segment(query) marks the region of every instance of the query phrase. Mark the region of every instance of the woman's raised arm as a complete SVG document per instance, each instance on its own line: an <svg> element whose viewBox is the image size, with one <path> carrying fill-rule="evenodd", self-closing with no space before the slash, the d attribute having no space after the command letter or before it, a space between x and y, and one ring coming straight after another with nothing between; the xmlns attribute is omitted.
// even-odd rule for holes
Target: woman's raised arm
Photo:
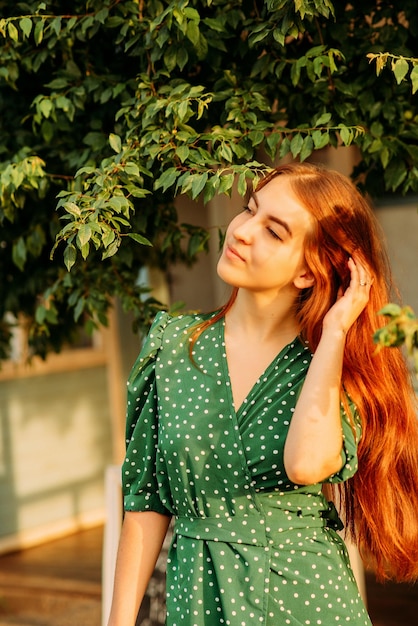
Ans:
<svg viewBox="0 0 418 626"><path fill-rule="evenodd" d="M284 450L284 462L287 474L291 481L297 484L312 484L322 481L340 469L342 463L341 452L343 442L340 412L341 394L341 383L346 333L367 305L371 284L367 269L357 258L347 261L351 274L351 282L344 294L340 294L335 303L324 318L322 336L314 355L292 418Z"/></svg>

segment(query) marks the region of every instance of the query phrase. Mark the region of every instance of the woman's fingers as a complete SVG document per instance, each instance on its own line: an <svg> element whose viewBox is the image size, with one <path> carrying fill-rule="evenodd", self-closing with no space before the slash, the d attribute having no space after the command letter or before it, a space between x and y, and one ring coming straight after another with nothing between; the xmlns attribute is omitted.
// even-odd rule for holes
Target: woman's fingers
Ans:
<svg viewBox="0 0 418 626"><path fill-rule="evenodd" d="M364 288L370 288L372 284L373 280L366 266L362 264L360 260L353 255L353 257L350 257L348 264L351 272L351 278L354 285L352 286L358 286Z"/></svg>
<svg viewBox="0 0 418 626"><path fill-rule="evenodd" d="M350 284L344 293L339 292L335 303L328 312L324 319L324 325L339 328L346 332L358 317L366 306L369 300L372 278L368 269L359 258L349 258L348 265L351 275Z"/></svg>

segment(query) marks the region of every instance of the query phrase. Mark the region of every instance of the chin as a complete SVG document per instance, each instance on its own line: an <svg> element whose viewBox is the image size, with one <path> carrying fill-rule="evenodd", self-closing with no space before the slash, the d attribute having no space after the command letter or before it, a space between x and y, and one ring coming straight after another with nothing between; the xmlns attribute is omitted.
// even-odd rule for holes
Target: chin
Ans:
<svg viewBox="0 0 418 626"><path fill-rule="evenodd" d="M218 261L217 266L217 275L223 282L232 287L235 288L245 287L246 282L245 277L242 273L242 269L238 267L238 268L232 263L222 254Z"/></svg>

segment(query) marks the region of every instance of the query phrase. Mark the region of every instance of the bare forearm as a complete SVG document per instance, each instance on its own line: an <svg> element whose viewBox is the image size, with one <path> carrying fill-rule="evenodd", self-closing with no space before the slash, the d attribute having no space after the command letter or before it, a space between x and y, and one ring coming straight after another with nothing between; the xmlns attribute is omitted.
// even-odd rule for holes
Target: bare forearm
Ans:
<svg viewBox="0 0 418 626"><path fill-rule="evenodd" d="M339 470L341 463L342 435L340 412L340 393L343 358L345 343L345 331L333 328L324 328L320 342L313 358L291 422L285 446L284 459L286 471L293 482L304 484L318 482Z"/></svg>
<svg viewBox="0 0 418 626"><path fill-rule="evenodd" d="M166 534L170 520L168 517L154 512L143 512L139 513L129 512L125 515L119 546L115 575L115 581L111 613L107 626L134 626L139 608L146 590L150 578L152 574Z"/></svg>

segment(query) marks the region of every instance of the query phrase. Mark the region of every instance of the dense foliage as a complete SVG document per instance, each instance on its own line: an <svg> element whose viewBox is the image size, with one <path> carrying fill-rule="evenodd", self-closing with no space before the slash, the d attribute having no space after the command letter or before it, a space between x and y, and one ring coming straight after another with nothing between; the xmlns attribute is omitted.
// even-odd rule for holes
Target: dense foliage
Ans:
<svg viewBox="0 0 418 626"><path fill-rule="evenodd" d="M290 155L303 160L324 146L356 143L363 158L354 174L371 194L418 191L418 112L416 108L416 68L404 59L413 55L418 35L418 17L415 0L346 2L323 0L97 0L0 2L0 356L7 356L10 326L3 315L23 316L30 330L31 352L42 355L61 346L79 325L104 323L110 299L117 296L139 325L148 320L157 304L146 299L136 277L144 263L164 268L176 261L189 262L207 246L208 236L203 229L179 222L173 200L181 193L209 201L216 193L230 193L234 180L243 195L248 181L264 172L263 162ZM393 75L380 58L366 56L390 51Z"/></svg>
<svg viewBox="0 0 418 626"><path fill-rule="evenodd" d="M418 319L411 307L407 306L401 308L398 304L389 303L379 312L387 318L387 324L376 332L374 336L374 340L377 345L377 351L383 348L405 346L406 354L411 357L412 365L415 370L416 375L418 378Z"/></svg>

